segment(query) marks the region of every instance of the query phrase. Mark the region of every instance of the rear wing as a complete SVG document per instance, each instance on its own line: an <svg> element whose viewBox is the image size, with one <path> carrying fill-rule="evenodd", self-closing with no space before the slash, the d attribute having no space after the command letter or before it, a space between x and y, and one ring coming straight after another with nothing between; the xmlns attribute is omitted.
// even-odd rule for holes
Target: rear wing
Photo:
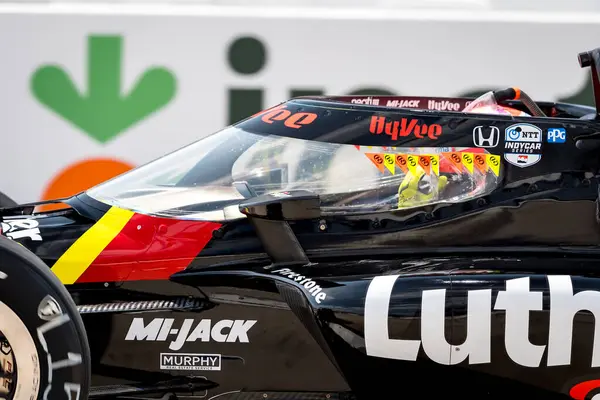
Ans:
<svg viewBox="0 0 600 400"><path fill-rule="evenodd" d="M596 112L593 119L597 121L600 119L600 51L600 47L586 52L578 53L578 60L581 68L585 68L589 67L591 68L590 72L592 80L593 85L594 99Z"/></svg>

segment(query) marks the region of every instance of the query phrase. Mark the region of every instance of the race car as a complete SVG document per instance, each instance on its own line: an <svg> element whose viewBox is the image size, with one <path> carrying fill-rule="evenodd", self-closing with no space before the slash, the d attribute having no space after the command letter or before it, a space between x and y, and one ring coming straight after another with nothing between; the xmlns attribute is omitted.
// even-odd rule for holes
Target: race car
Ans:
<svg viewBox="0 0 600 400"><path fill-rule="evenodd" d="M600 156L600 48L579 55L580 66L591 69L597 108L552 102L536 102L517 87L490 92L476 99L419 97L351 96L299 97L272 107L176 151L67 199L0 208L0 397L17 400L58 399L369 399L394 397L503 399L510 397L583 400L600 397L600 223L598 205ZM40 212L38 205L63 202L63 209Z"/></svg>

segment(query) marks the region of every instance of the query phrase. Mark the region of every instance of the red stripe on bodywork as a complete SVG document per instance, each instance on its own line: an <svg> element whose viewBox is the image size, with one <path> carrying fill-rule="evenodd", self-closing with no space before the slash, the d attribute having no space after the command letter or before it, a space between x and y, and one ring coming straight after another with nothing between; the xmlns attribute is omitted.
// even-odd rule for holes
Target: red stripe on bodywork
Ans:
<svg viewBox="0 0 600 400"><path fill-rule="evenodd" d="M185 269L196 257L211 239L213 231L219 228L221 224L203 221L193 221L156 217L135 213L122 230L97 257L76 282L105 282L143 280L157 280L168 279L172 274Z"/></svg>

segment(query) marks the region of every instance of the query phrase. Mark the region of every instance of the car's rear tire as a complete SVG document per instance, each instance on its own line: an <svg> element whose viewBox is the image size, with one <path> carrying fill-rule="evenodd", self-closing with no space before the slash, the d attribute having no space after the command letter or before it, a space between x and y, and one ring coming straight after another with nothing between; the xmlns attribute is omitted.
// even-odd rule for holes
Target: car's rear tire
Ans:
<svg viewBox="0 0 600 400"><path fill-rule="evenodd" d="M51 399L86 400L90 383L90 364L89 347L82 320L67 290L45 264L31 252L18 243L5 238L0 238L0 334L3 340L0 350L0 371L12 370L8 377L8 383L3 377L0 381L6 387L7 393L0 393L0 397L16 400L46 400Z"/></svg>

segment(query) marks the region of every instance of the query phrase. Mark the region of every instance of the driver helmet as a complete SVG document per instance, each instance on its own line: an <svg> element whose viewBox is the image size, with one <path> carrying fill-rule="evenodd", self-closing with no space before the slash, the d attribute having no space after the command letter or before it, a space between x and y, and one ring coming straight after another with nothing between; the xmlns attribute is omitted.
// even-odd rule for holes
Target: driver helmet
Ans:
<svg viewBox="0 0 600 400"><path fill-rule="evenodd" d="M466 112L474 113L489 114L498 115L521 116L530 116L529 114L517 109L510 107L496 104L494 105L482 105L476 106L472 108Z"/></svg>
<svg viewBox="0 0 600 400"><path fill-rule="evenodd" d="M467 105L462 112L471 113L475 113L496 115L519 116L530 116L530 115L520 110L510 107L498 104L493 91L490 91L485 93Z"/></svg>
<svg viewBox="0 0 600 400"><path fill-rule="evenodd" d="M410 208L418 205L466 200L476 196L485 190L487 174L473 173L460 169L444 155L440 153L439 164L439 176L425 173L420 167L415 174L409 173L405 176L398 190L398 208ZM515 108L497 104L493 96L493 92L487 92L469 104L463 111L469 113L515 116L529 116L531 115ZM468 153L486 153L484 148L472 147L474 148L451 149L451 152Z"/></svg>

